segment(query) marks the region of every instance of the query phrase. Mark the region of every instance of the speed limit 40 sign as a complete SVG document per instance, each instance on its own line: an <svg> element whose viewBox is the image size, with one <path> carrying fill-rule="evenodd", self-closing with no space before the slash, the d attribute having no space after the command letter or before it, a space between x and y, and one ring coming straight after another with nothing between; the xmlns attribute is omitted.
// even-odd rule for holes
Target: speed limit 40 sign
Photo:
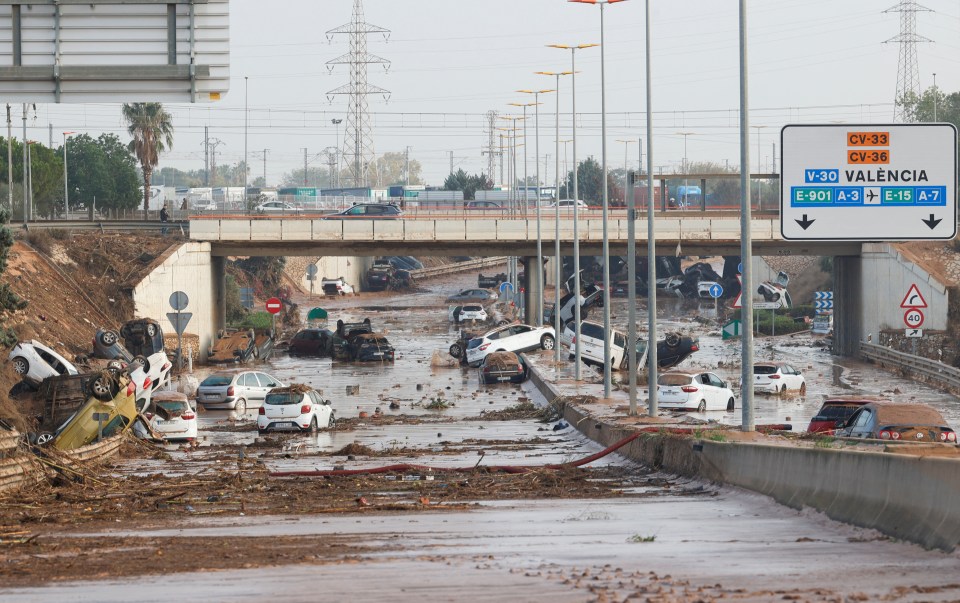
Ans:
<svg viewBox="0 0 960 603"><path fill-rule="evenodd" d="M921 327L924 321L924 316L921 310L915 308L911 308L906 311L904 315L904 323L908 328L915 329Z"/></svg>

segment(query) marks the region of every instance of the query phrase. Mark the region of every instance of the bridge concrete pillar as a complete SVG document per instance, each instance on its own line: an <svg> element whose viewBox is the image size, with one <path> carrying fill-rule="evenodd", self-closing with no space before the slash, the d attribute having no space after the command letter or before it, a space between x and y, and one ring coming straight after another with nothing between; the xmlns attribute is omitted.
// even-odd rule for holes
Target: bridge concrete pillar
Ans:
<svg viewBox="0 0 960 603"><path fill-rule="evenodd" d="M525 266L525 276L520 285L524 290L524 316L526 324L537 325L543 314L544 267L538 264L536 256L523 257L522 261Z"/></svg>
<svg viewBox="0 0 960 603"><path fill-rule="evenodd" d="M213 322L217 331L220 331L226 328L226 272L225 268L226 258L218 256L214 256L210 258L211 262L211 269L214 294L213 312L214 316Z"/></svg>
<svg viewBox="0 0 960 603"><path fill-rule="evenodd" d="M862 259L857 256L835 256L833 262L834 319L833 354L845 356L854 356L858 354L862 331L863 300L862 295Z"/></svg>

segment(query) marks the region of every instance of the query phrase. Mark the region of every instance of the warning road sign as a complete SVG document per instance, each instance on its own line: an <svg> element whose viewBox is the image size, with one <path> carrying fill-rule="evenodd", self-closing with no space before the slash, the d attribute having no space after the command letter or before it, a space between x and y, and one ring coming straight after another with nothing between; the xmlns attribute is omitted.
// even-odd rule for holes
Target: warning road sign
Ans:
<svg viewBox="0 0 960 603"><path fill-rule="evenodd" d="M901 308L928 308L927 303L918 288L916 284L911 284L911 285L908 291L900 305Z"/></svg>

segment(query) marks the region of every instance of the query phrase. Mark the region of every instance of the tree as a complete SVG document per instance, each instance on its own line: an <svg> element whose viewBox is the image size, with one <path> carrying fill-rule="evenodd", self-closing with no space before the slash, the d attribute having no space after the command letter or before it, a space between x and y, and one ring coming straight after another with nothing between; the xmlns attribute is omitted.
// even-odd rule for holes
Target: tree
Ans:
<svg viewBox="0 0 960 603"><path fill-rule="evenodd" d="M146 219L149 208L151 178L153 169L158 165L160 154L173 145L173 128L171 115L165 111L161 103L132 103L123 105L122 111L124 118L128 124L128 132L132 137L129 147L130 151L135 155L140 163L143 174L144 188L144 218Z"/></svg>
<svg viewBox="0 0 960 603"><path fill-rule="evenodd" d="M931 87L925 90L919 95L909 92L898 100L897 104L903 107L906 121L911 122L943 122L952 123L960 128L960 92L946 94L939 89L935 90ZM933 119L936 111L936 120Z"/></svg>
<svg viewBox="0 0 960 603"><path fill-rule="evenodd" d="M384 186L408 184L406 176L407 153L392 153L388 152L376 159L375 165L372 169L371 177L375 178L378 184ZM422 184L421 175L422 167L419 161L410 158L409 165L409 185Z"/></svg>
<svg viewBox="0 0 960 603"><path fill-rule="evenodd" d="M449 175L444 183L444 190L458 190L463 191L465 200L474 200L476 190L491 190L493 187L493 183L485 174L473 175L468 175L463 169L459 169L458 171Z"/></svg>
<svg viewBox="0 0 960 603"><path fill-rule="evenodd" d="M598 205L602 203L603 192L602 187L603 177L602 166L591 156L579 163L577 175L578 179L578 194L581 199L592 205ZM567 182L560 188L564 198L572 198L573 183L572 182L573 175L571 171L567 176ZM618 187L608 171L608 198L613 199L611 193ZM571 194L566 194L568 190Z"/></svg>
<svg viewBox="0 0 960 603"><path fill-rule="evenodd" d="M14 241L12 233L5 225L9 223L10 217L9 209L0 205L0 276L5 272L9 251ZM9 312L13 312L26 308L27 302L23 300L12 291L7 283L2 283L0 287L0 316ZM9 347L16 343L16 337L11 329L0 327L0 344Z"/></svg>
<svg viewBox="0 0 960 603"><path fill-rule="evenodd" d="M67 188L70 194L71 205L76 206L82 202L88 206L95 201L97 208L118 209L135 209L139 199L137 167L135 160L129 150L115 134L102 134L96 140L84 134L73 137L67 146L68 166L68 181ZM57 185L62 186L62 178Z"/></svg>

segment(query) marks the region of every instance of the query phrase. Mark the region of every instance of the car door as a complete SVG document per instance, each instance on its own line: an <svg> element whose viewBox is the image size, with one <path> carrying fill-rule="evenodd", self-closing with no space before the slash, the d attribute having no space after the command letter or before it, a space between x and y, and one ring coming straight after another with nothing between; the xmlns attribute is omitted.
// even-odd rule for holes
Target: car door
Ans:
<svg viewBox="0 0 960 603"><path fill-rule="evenodd" d="M531 327L526 325L518 325L511 328L511 332L512 342L510 351L517 351L521 352L535 349L540 344L537 339L535 330Z"/></svg>
<svg viewBox="0 0 960 603"><path fill-rule="evenodd" d="M721 409L726 409L726 404L728 396L728 393L725 388L722 380L716 374L708 373L709 380L709 384L711 388L711 396L712 408Z"/></svg>
<svg viewBox="0 0 960 603"><path fill-rule="evenodd" d="M322 428L329 426L332 410L330 406L325 404L321 396L315 391L311 391L310 394L313 407L317 420L318 425Z"/></svg>
<svg viewBox="0 0 960 603"><path fill-rule="evenodd" d="M241 397L248 402L248 407L253 405L254 402L262 402L262 397L260 397L259 384L253 372L244 372L239 375L238 380L238 390L237 397Z"/></svg>
<svg viewBox="0 0 960 603"><path fill-rule="evenodd" d="M263 402L268 392L275 387L281 385L268 375L263 373L257 372L255 375L258 381L258 386L257 401L262 405Z"/></svg>
<svg viewBox="0 0 960 603"><path fill-rule="evenodd" d="M870 408L861 408L848 422L849 427L847 435L851 437L856 437L863 438L868 436L872 425L873 413Z"/></svg>
<svg viewBox="0 0 960 603"><path fill-rule="evenodd" d="M803 382L803 378L800 371L790 365L785 365L784 369L788 376L788 388L799 390Z"/></svg>

